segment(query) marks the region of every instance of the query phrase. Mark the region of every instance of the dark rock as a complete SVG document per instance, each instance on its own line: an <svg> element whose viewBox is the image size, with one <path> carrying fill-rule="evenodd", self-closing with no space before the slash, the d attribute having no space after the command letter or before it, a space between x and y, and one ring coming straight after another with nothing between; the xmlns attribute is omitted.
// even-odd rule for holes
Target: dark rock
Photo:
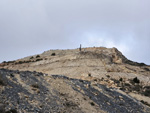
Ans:
<svg viewBox="0 0 150 113"><path fill-rule="evenodd" d="M11 110L4 112L7 113L18 113L16 109L11 109Z"/></svg>
<svg viewBox="0 0 150 113"><path fill-rule="evenodd" d="M12 77L14 77L14 75L12 74L9 75Z"/></svg>
<svg viewBox="0 0 150 113"><path fill-rule="evenodd" d="M5 87L3 91L4 92L0 94L0 101L5 102L6 106L5 108L6 110L11 109L6 113L15 113L19 112L32 113L47 113L52 112L50 113L65 112L83 113L82 109L79 105L84 103L84 101L88 101L91 106L95 109L94 105L95 107L96 105L96 110L101 110L110 113L128 113L132 111L132 113L137 113L138 110L139 112L140 113L148 113L149 109L142 104L140 104L131 97L129 99L129 97L118 92L113 88L109 88L104 85L97 83L96 89L95 86L91 85L92 82L90 81L83 80L71 78L61 75L53 75L49 77L53 81L53 85L45 80L44 76L35 76L37 74L42 74L43 75L43 73L34 72L26 71L20 71L19 74L20 78L24 85L29 86L33 86L31 87L25 87L21 84L17 82L17 76L14 76L13 79L11 77L10 79L6 77L7 82L8 86L3 86ZM5 80L5 75L10 76L10 74L16 75L15 74L19 72L17 71L4 69L0 69L0 74ZM58 85L60 82L69 87L71 88L65 89L64 88L64 92L60 92L59 88L64 87ZM82 95L84 99L79 98L78 99L78 94ZM31 93L30 88L35 90L36 91L32 92ZM117 97L121 96L122 101ZM130 87L126 86L122 88ZM68 93L70 90L70 94ZM31 104L34 103L35 101L35 104ZM3 111L3 109L0 110ZM149 88L144 88L147 89ZM75 101L78 100L80 101Z"/></svg>
<svg viewBox="0 0 150 113"><path fill-rule="evenodd" d="M144 94L146 96L150 96L150 89L145 89Z"/></svg>
<svg viewBox="0 0 150 113"><path fill-rule="evenodd" d="M91 106L95 106L95 105L92 101L91 104L90 102Z"/></svg>
<svg viewBox="0 0 150 113"><path fill-rule="evenodd" d="M5 106L2 104L0 104L0 113L5 113Z"/></svg>
<svg viewBox="0 0 150 113"><path fill-rule="evenodd" d="M121 90L125 90L125 88L121 87L122 88L118 88Z"/></svg>
<svg viewBox="0 0 150 113"><path fill-rule="evenodd" d="M4 76L0 74L0 85L4 86L7 85L7 81L5 76L4 78Z"/></svg>
<svg viewBox="0 0 150 113"><path fill-rule="evenodd" d="M81 82L85 82L83 80L79 80Z"/></svg>
<svg viewBox="0 0 150 113"><path fill-rule="evenodd" d="M5 85L4 81L1 79L0 80L0 85Z"/></svg>
<svg viewBox="0 0 150 113"><path fill-rule="evenodd" d="M150 71L150 69L146 68L142 68L146 71Z"/></svg>
<svg viewBox="0 0 150 113"><path fill-rule="evenodd" d="M141 103L142 103L150 107L150 104L149 103L142 100L141 99Z"/></svg>
<svg viewBox="0 0 150 113"><path fill-rule="evenodd" d="M133 80L134 83L140 83L140 81L136 76Z"/></svg>
<svg viewBox="0 0 150 113"><path fill-rule="evenodd" d="M144 86L144 89L150 89L150 86Z"/></svg>
<svg viewBox="0 0 150 113"><path fill-rule="evenodd" d="M128 86L132 86L128 83L124 83L124 85L130 87Z"/></svg>
<svg viewBox="0 0 150 113"><path fill-rule="evenodd" d="M140 92L142 88L140 85L135 85L133 88L134 91Z"/></svg>
<svg viewBox="0 0 150 113"><path fill-rule="evenodd" d="M68 100L62 105L65 105L67 107L73 107L78 106L76 104L71 101L68 101Z"/></svg>

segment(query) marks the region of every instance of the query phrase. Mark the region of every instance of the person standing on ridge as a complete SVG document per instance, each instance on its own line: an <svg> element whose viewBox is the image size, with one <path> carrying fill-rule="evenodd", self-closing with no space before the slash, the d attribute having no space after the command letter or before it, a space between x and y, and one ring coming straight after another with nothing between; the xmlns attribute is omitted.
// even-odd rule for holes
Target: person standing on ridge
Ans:
<svg viewBox="0 0 150 113"><path fill-rule="evenodd" d="M79 49L81 53L81 43L80 45L80 48Z"/></svg>

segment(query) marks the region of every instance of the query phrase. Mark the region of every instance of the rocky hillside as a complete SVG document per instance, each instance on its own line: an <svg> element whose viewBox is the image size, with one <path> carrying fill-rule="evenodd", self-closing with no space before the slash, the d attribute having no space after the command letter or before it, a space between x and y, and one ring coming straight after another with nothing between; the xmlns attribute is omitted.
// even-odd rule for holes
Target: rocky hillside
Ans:
<svg viewBox="0 0 150 113"><path fill-rule="evenodd" d="M114 88L109 88L105 85L99 84L97 79L90 81L77 79L69 78L65 76L57 75L49 75L41 73L36 72L24 71L15 71L3 69L0 69L0 86L1 90L0 97L0 113L149 113L150 109L146 106L140 102L134 99L123 92Z"/></svg>
<svg viewBox="0 0 150 113"><path fill-rule="evenodd" d="M0 101L0 110L4 112L13 113L19 112L20 113L36 113L34 112L49 113L59 112L61 113L65 112L84 113L104 113L102 112L111 113L150 113L150 66L143 63L139 63L128 60L120 51L115 48L93 47L95 48L82 48L81 52L79 49L67 50L50 50L38 55L31 56L20 59L14 61L4 62L0 64L0 86L1 90Z"/></svg>

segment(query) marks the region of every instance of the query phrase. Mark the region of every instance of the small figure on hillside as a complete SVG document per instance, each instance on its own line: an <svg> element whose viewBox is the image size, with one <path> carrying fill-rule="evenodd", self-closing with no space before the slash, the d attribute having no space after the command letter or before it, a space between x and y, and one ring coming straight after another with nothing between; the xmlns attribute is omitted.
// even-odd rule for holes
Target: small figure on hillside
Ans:
<svg viewBox="0 0 150 113"><path fill-rule="evenodd" d="M80 43L80 46L79 51L81 51L82 50L81 45Z"/></svg>

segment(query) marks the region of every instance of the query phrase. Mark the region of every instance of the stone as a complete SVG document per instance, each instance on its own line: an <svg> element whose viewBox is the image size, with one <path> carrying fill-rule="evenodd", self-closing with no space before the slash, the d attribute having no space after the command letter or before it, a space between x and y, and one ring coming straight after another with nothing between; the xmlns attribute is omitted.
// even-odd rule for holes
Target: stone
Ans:
<svg viewBox="0 0 150 113"><path fill-rule="evenodd" d="M0 113L5 113L5 106L2 104L0 104Z"/></svg>

